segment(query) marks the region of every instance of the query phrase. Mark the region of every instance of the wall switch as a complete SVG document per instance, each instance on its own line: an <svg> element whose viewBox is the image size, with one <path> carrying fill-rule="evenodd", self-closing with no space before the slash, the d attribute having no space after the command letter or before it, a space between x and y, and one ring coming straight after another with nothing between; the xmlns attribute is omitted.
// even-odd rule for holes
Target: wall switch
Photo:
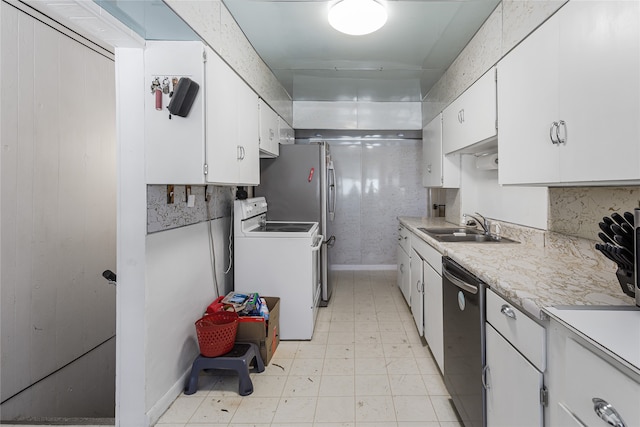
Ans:
<svg viewBox="0 0 640 427"><path fill-rule="evenodd" d="M194 207L195 205L195 195L192 194L188 196L187 203L187 207Z"/></svg>

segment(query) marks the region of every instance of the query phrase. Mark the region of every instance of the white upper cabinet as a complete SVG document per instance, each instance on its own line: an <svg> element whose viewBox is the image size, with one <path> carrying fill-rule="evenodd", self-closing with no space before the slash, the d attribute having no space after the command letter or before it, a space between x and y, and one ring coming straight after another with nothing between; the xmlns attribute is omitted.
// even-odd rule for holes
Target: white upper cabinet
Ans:
<svg viewBox="0 0 640 427"><path fill-rule="evenodd" d="M259 128L258 97L248 85L212 50L199 42L158 42L148 41L145 50L145 89L149 94L145 102L145 133L146 179L148 184L199 184L214 183L224 185L259 185ZM151 91L151 84L158 77L161 87L166 77L173 90L172 80L187 76L200 87L187 117L170 116L167 107L171 98L168 93L163 94L161 107L156 105L156 97ZM277 115L275 128L277 134Z"/></svg>
<svg viewBox="0 0 640 427"><path fill-rule="evenodd" d="M259 163L259 128L258 97L253 91L215 52L207 47L206 80L206 93L207 103L206 124L207 128L206 139L206 151L207 169L206 182L219 184L258 185L260 176Z"/></svg>
<svg viewBox="0 0 640 427"><path fill-rule="evenodd" d="M443 152L447 154L458 151L463 152L476 152L476 148L471 146L483 145L494 140L497 134L496 127L497 112L496 101L496 80L495 71L493 67L479 79L443 111Z"/></svg>
<svg viewBox="0 0 640 427"><path fill-rule="evenodd" d="M594 184L637 183L640 179L640 96L640 15L638 2L614 1L580 2L572 0L498 63L499 147L500 160L499 179L501 184Z"/></svg>
<svg viewBox="0 0 640 427"><path fill-rule="evenodd" d="M423 187L435 187L456 188L460 188L460 155L456 154L451 154L447 156L443 156L442 125L442 113L423 128Z"/></svg>
<svg viewBox="0 0 640 427"><path fill-rule="evenodd" d="M295 136L294 129L288 125L286 121L280 117L278 117L279 134L279 138L280 144L293 144L295 141Z"/></svg>
<svg viewBox="0 0 640 427"><path fill-rule="evenodd" d="M258 102L259 116L259 141L260 157L272 158L278 156L279 152L279 116L260 98Z"/></svg>
<svg viewBox="0 0 640 427"><path fill-rule="evenodd" d="M203 59L204 45L200 42L162 42L148 41L144 52L145 70L144 82L145 100L145 175L147 184L197 184L204 183L204 137L205 125L204 86L205 64ZM187 76L199 85L199 90L187 117L173 116L170 119L167 107L171 99L169 93L173 88L172 80ZM151 89L152 82L157 79L162 87L163 83L169 85L169 92L160 94L160 102L156 105L156 95Z"/></svg>

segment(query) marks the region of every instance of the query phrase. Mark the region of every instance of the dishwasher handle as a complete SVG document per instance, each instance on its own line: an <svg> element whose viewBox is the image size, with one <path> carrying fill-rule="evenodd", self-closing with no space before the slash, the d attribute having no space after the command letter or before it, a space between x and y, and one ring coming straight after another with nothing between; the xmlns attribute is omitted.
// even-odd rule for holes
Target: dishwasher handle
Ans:
<svg viewBox="0 0 640 427"><path fill-rule="evenodd" d="M455 276L446 268L446 265L443 265L443 269L442 272L443 276L456 286L464 290L473 294L478 294L478 287L474 285L470 284Z"/></svg>

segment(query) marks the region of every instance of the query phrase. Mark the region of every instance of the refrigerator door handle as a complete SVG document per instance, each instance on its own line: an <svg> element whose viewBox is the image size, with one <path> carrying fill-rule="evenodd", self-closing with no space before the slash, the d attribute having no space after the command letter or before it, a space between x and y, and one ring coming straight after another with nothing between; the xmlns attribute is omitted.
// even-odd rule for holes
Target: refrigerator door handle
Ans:
<svg viewBox="0 0 640 427"><path fill-rule="evenodd" d="M335 217L335 212L337 195L336 186L336 180L335 169L331 160L327 168L330 172L330 181L328 186L329 188L329 207L328 211L329 215L329 220L333 221Z"/></svg>
<svg viewBox="0 0 640 427"><path fill-rule="evenodd" d="M324 242L328 247L333 247L335 243L336 239L336 238L333 234L331 237Z"/></svg>

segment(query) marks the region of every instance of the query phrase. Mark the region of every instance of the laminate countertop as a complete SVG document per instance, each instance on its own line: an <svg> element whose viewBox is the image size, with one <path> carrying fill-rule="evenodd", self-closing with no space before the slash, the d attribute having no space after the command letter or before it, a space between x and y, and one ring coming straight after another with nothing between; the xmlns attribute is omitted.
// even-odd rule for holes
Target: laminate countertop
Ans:
<svg viewBox="0 0 640 427"><path fill-rule="evenodd" d="M556 233L515 227L506 232L507 227L503 227L503 235L521 243L501 243L439 242L417 228L422 227L455 227L456 224L447 223L441 218L398 217L399 221L417 236L446 256L450 257L483 281L493 290L534 317L543 320L547 316L542 310L547 307L588 305L635 306L635 299L624 295L616 277L616 266L595 249L595 241L572 237Z"/></svg>

